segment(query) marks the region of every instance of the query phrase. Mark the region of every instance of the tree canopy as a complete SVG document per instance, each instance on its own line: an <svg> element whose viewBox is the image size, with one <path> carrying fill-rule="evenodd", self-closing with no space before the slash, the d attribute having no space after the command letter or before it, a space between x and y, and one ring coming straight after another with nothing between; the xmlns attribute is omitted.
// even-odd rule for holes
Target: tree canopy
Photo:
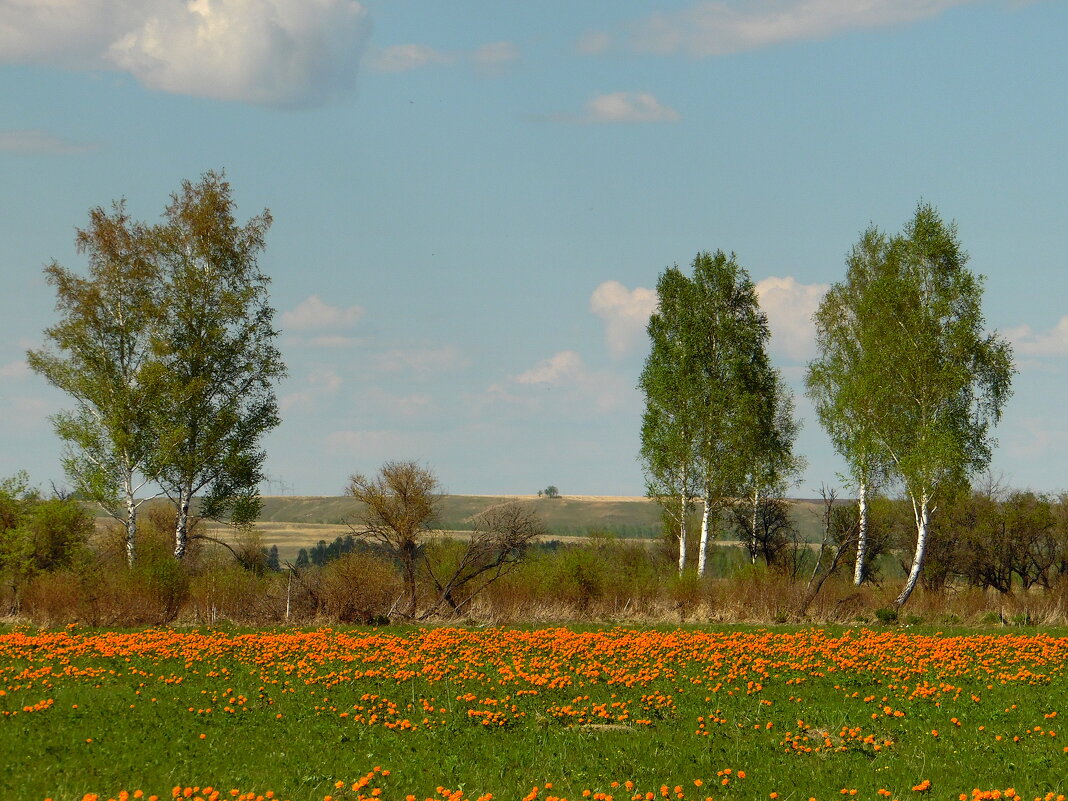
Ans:
<svg viewBox="0 0 1068 801"><path fill-rule="evenodd" d="M748 486L758 497L793 469L792 443L796 432L789 395L765 353L769 332L766 315L761 311L752 280L733 254L700 252L692 263L692 279L673 266L658 279L659 307L647 325L652 346L638 385L647 397L642 429L642 454L649 494L662 502L676 525L679 541L679 571L686 567L686 514L693 498L700 497L703 509L697 571L703 574L710 529L724 502Z"/></svg>
<svg viewBox="0 0 1068 801"><path fill-rule="evenodd" d="M185 553L191 499L200 493L204 515L248 522L256 517L264 454L258 440L279 421L273 386L285 373L267 293L269 278L256 266L271 219L267 210L244 225L236 223L230 187L221 174L208 171L198 183L184 182L167 207L162 224L150 225L130 220L123 201L116 202L110 215L99 207L90 211L90 226L76 234L79 251L88 255L90 273L83 278L53 262L45 271L56 292L60 323L44 331L48 347L27 353L30 366L74 399L75 409L55 416L56 431L67 444L66 471L80 495L98 502L125 524L128 561L134 561L138 491L152 481L178 505L174 554L181 559Z"/></svg>
<svg viewBox="0 0 1068 801"><path fill-rule="evenodd" d="M902 233L890 238L871 228L853 251L847 283L834 287L817 316L822 356L809 370L809 385L824 425L860 482L882 467L890 470L903 486L912 504L917 534L912 565L896 604L906 603L919 578L928 541L930 518L943 495L960 489L989 464L993 442L990 432L1011 392L1012 362L1010 345L1002 337L986 330L982 310L982 278L969 272L954 224L946 224L932 206L921 203Z"/></svg>

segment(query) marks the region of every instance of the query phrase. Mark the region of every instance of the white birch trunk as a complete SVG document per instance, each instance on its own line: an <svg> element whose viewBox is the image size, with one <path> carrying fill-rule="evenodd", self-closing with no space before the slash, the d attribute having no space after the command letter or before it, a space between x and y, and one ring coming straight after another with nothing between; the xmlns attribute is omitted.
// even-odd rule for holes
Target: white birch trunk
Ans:
<svg viewBox="0 0 1068 801"><path fill-rule="evenodd" d="M175 530L175 541L174 556L179 561L183 560L187 548L189 513L191 498L191 492L184 489L179 493L177 516Z"/></svg>
<svg viewBox="0 0 1068 801"><path fill-rule="evenodd" d="M682 479L680 490L679 545L678 567L680 575L684 572L686 564L686 541L687 537L686 516L688 502L687 491L686 487L688 478L686 469L684 468L681 475Z"/></svg>
<svg viewBox="0 0 1068 801"><path fill-rule="evenodd" d="M857 551L854 574L854 585L859 587L863 582L866 570L867 542L867 486L864 480L861 480L858 487L858 530Z"/></svg>
<svg viewBox="0 0 1068 801"><path fill-rule="evenodd" d="M706 562L707 546L709 538L709 524L711 503L708 495L706 494L703 500L702 520L697 572L699 576L704 576L706 568Z"/></svg>
<svg viewBox="0 0 1068 801"><path fill-rule="evenodd" d="M132 568L135 564L137 513L137 507L132 495L128 494L126 498L126 504L127 516L125 522L125 547L128 566Z"/></svg>
<svg viewBox="0 0 1068 801"><path fill-rule="evenodd" d="M895 606L899 608L906 602L916 586L921 571L928 538L929 518L929 499L925 491L920 496L918 504L914 497L913 502L914 512L917 528L917 541L915 554L912 566L903 589L895 602Z"/></svg>
<svg viewBox="0 0 1068 801"><path fill-rule="evenodd" d="M133 483L133 472L127 468L123 477L123 490L125 498L126 518L123 522L125 530L125 547L128 566L132 568L135 562L137 515L137 505Z"/></svg>
<svg viewBox="0 0 1068 801"><path fill-rule="evenodd" d="M759 501L759 490L754 487L753 496L753 503L751 519L750 547L751 557L751 564L755 565L757 558L757 548L758 550L757 535L758 507Z"/></svg>

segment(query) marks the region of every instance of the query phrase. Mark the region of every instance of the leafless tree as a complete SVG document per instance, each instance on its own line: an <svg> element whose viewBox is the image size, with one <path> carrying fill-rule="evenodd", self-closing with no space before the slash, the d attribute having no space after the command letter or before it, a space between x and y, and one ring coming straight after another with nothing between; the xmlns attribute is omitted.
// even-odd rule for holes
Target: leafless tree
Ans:
<svg viewBox="0 0 1068 801"><path fill-rule="evenodd" d="M823 504L822 517L823 531L816 562L806 588L805 594L797 611L797 616L802 617L806 614L808 607L817 596L826 580L837 571L846 553L857 544L858 528L854 526L834 544L833 530L834 526L834 509L837 498L837 491L822 484L819 491Z"/></svg>
<svg viewBox="0 0 1068 801"><path fill-rule="evenodd" d="M346 493L362 503L358 526L349 525L353 534L378 543L398 562L401 569L404 597L400 613L408 617L414 615L418 600L417 579L422 547L437 516L440 496L438 492L439 483L432 471L413 461L391 462L384 464L376 477L368 478L361 474L352 475Z"/></svg>
<svg viewBox="0 0 1068 801"><path fill-rule="evenodd" d="M491 583L515 568L525 555L528 545L538 536L544 533L544 526L540 518L530 506L516 502L510 502L489 508L476 517L474 530L455 560L443 560L435 565L427 558L426 567L438 593L438 601L424 616L439 614L444 610L457 615L474 597Z"/></svg>

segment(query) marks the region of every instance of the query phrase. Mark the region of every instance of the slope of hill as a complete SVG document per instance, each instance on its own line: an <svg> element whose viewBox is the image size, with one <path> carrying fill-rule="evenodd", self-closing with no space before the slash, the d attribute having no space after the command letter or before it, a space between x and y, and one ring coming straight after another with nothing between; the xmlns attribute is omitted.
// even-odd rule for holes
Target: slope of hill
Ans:
<svg viewBox="0 0 1068 801"><path fill-rule="evenodd" d="M532 504L544 522L550 538L583 538L593 532L603 532L622 538L649 540L660 538L662 531L661 508L645 497L601 496L568 496L556 498L520 496L446 495L440 498L440 513L435 528L446 531L461 532L470 530L477 515L493 506L515 500ZM348 496L265 496L256 527L265 546L278 545L284 558L293 559L300 548L313 546L321 540L328 542L350 533L349 523L357 524L360 516L360 504ZM802 540L812 542L820 540L821 501L802 499L791 501L791 515ZM737 536L728 525L720 538L732 540ZM142 507L143 512L165 501L155 500ZM225 528L209 525L220 536L227 536ZM102 524L107 515L97 509L95 513ZM690 524L696 528L700 522L696 511Z"/></svg>
<svg viewBox="0 0 1068 801"><path fill-rule="evenodd" d="M599 496L564 497L551 499L532 496L497 496L445 495L440 498L440 510L437 526L446 530L470 530L474 517L493 506L515 500L532 503L551 534L566 536L581 536L596 530L609 532L622 537L650 538L657 536L661 528L659 508L647 499ZM304 497L264 496L260 522L339 524L359 519L360 504L348 497Z"/></svg>

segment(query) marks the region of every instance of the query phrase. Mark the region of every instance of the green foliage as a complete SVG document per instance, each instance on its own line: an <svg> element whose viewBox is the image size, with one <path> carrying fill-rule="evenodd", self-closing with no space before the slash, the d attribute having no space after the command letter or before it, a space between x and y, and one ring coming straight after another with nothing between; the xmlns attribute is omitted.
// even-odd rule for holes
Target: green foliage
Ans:
<svg viewBox="0 0 1068 801"><path fill-rule="evenodd" d="M152 464L152 476L178 506L175 555L183 557L189 505L194 495L201 496L201 514L212 519L227 518L237 524L254 521L259 509L258 491L265 454L259 444L262 435L280 422L273 384L287 373L275 343L274 311L267 301L269 278L258 269L257 256L264 248L271 217L266 210L243 225L236 224L230 187L220 174L209 172L196 185L186 181L165 210L165 223L154 230L153 242L164 280L160 301L160 334L154 342L164 384L163 401L153 410L152 422L160 443Z"/></svg>
<svg viewBox="0 0 1068 801"><path fill-rule="evenodd" d="M986 332L981 305L983 280L970 272L954 226L945 224L933 207L921 203L901 234L891 237L869 228L851 254L846 282L832 288L816 316L821 357L810 365L807 382L821 420L838 449L849 461L856 480L862 486L884 470L891 469L912 500L916 530L916 547L906 583L895 603L904 605L920 577L927 548L931 512L989 464L991 447L990 428L997 423L1009 394L1013 370L1010 345L1000 336Z"/></svg>
<svg viewBox="0 0 1068 801"><path fill-rule="evenodd" d="M680 573L686 565L686 520L692 496L700 496L710 516L729 498L741 494L757 498L777 491L801 464L791 453L797 430L791 398L777 372L770 366L765 348L769 333L766 316L760 309L753 282L732 253L699 253L692 264L692 279L673 266L657 280L659 306L647 325L652 346L638 384L647 399L641 430L641 453L649 495L657 499L678 523ZM699 554L699 569L704 568L703 553Z"/></svg>
<svg viewBox="0 0 1068 801"><path fill-rule="evenodd" d="M16 608L27 585L41 572L57 571L82 565L90 558L88 543L94 529L93 519L78 501L62 498L44 499L30 486L27 473L22 472L0 482L0 574L11 593L11 600Z"/></svg>
<svg viewBox="0 0 1068 801"><path fill-rule="evenodd" d="M896 623L898 620L898 612L896 608L892 607L884 607L875 610L876 617L881 623L886 624Z"/></svg>
<svg viewBox="0 0 1068 801"><path fill-rule="evenodd" d="M161 276L152 257L148 228L128 218L123 200L114 204L111 215L99 207L90 210L89 226L76 232L77 249L89 259L88 277L83 279L54 262L45 269L48 282L55 287L60 321L45 331L46 348L27 353L29 366L75 400L75 408L53 416L56 433L65 443L64 469L78 495L98 503L126 525L128 561L133 562L135 546L137 491L143 484L154 442L149 425L150 407L160 399L159 371L154 364L153 339L156 333Z"/></svg>
<svg viewBox="0 0 1068 801"><path fill-rule="evenodd" d="M55 429L68 448L63 465L78 495L100 504L126 526L127 562L134 564L139 489L154 480L178 505L174 552L180 559L185 553L190 498L202 495L202 514L246 523L255 519L264 455L258 444L263 433L279 423L272 384L284 375L266 290L269 280L255 265L271 220L267 211L242 227L235 223L229 185L218 173L209 172L195 185L187 181L166 209L164 223L153 227L130 219L121 200L108 215L101 207L90 210L90 225L76 234L77 248L89 258L88 277L81 277L52 262L45 272L56 291L60 322L45 331L47 348L27 353L28 364L71 397L76 407L54 417Z"/></svg>

